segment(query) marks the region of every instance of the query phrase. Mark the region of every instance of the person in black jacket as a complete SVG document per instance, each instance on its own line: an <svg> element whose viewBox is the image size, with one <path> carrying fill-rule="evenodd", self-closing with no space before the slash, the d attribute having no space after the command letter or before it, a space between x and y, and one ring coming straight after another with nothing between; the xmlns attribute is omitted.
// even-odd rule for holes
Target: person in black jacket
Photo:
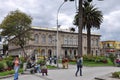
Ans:
<svg viewBox="0 0 120 80"><path fill-rule="evenodd" d="M77 61L77 69L75 75L76 76L77 76L79 69L80 71L80 76L82 76L82 70L83 60L81 56L78 56Z"/></svg>

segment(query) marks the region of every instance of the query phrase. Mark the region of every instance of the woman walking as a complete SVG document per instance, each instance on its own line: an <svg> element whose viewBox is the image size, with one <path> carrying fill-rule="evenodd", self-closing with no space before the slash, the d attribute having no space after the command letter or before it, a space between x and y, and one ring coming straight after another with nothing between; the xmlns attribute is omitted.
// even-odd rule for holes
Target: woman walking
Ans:
<svg viewBox="0 0 120 80"><path fill-rule="evenodd" d="M19 56L16 56L14 62L14 69L15 73L14 76L14 80L18 80L18 73L20 65L20 61L18 57Z"/></svg>

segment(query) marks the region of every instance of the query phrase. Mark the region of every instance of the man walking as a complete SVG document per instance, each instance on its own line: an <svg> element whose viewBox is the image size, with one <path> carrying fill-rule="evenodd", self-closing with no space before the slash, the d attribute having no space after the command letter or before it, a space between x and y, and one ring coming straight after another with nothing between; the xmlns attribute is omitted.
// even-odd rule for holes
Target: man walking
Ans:
<svg viewBox="0 0 120 80"><path fill-rule="evenodd" d="M82 68L83 60L81 56L78 56L77 59L77 70L75 74L76 78L79 70L80 70L80 76L82 76Z"/></svg>

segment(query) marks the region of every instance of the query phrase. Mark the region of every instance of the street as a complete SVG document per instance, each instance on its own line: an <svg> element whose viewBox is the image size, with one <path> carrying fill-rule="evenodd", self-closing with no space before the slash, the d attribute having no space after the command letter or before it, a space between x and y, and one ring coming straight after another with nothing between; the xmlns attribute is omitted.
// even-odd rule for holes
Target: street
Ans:
<svg viewBox="0 0 120 80"><path fill-rule="evenodd" d="M78 77L75 76L76 66L74 65L69 65L69 69L59 69L49 70L48 72L48 76L42 76L41 74L37 74L37 73L32 75L30 74L26 75L28 74L22 75L19 76L19 80L94 80L95 77L101 76L115 71L120 71L120 67L83 67L83 76L76 76ZM11 78L1 79L2 80L13 80L13 77L9 77Z"/></svg>

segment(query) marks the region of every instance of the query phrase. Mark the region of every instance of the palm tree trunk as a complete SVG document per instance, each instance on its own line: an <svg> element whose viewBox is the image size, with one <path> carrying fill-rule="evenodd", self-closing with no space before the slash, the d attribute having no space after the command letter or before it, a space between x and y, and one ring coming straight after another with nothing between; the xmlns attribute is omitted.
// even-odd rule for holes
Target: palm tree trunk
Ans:
<svg viewBox="0 0 120 80"><path fill-rule="evenodd" d="M87 54L90 55L91 53L91 28L89 26L87 29Z"/></svg>
<svg viewBox="0 0 120 80"><path fill-rule="evenodd" d="M82 8L82 0L79 0L79 11L78 15L79 19L78 26L78 55L81 55L82 57L82 11L83 13Z"/></svg>

